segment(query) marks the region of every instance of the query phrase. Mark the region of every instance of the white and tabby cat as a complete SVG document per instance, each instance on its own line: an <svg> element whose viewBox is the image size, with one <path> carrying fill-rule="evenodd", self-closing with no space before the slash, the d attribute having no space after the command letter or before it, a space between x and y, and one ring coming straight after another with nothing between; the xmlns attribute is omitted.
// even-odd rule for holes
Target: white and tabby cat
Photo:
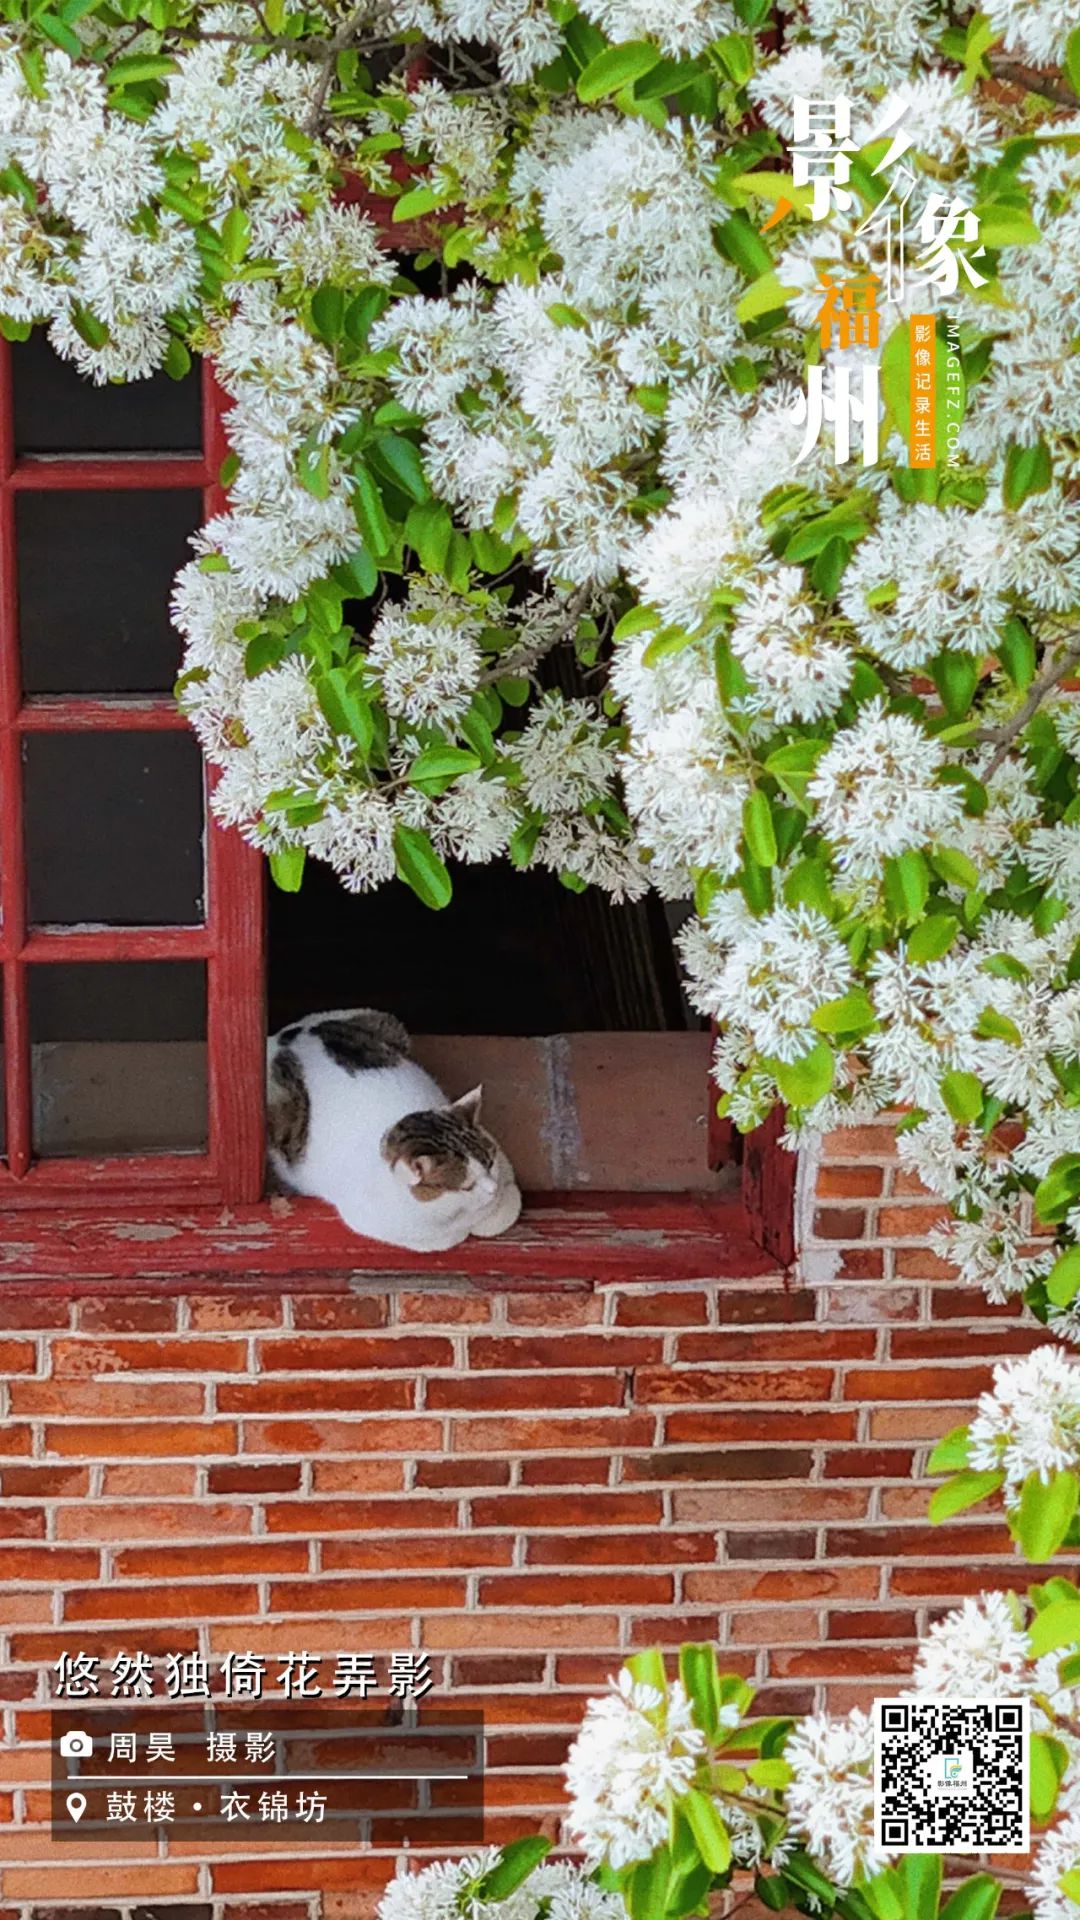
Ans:
<svg viewBox="0 0 1080 1920"><path fill-rule="evenodd" d="M421 1252L451 1249L471 1235L492 1237L514 1225L522 1202L510 1163L492 1136L479 1125L480 1087L451 1103L434 1080L411 1056L408 1033L394 1017L369 1008L313 1015L283 1029L268 1042L268 1121L271 1165L286 1188L330 1202L354 1233Z"/></svg>

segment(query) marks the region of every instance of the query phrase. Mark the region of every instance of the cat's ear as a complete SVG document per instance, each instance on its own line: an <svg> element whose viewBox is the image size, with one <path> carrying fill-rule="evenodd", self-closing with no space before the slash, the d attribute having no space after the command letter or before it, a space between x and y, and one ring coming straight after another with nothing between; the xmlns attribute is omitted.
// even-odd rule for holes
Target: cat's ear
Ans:
<svg viewBox="0 0 1080 1920"><path fill-rule="evenodd" d="M393 1173L399 1180L410 1188L423 1184L430 1184L436 1167L436 1162L434 1156L423 1154L413 1155L403 1154L394 1162Z"/></svg>
<svg viewBox="0 0 1080 1920"><path fill-rule="evenodd" d="M470 1125L476 1125L479 1120L482 1102L483 1086L481 1084L452 1103L452 1111L458 1114Z"/></svg>

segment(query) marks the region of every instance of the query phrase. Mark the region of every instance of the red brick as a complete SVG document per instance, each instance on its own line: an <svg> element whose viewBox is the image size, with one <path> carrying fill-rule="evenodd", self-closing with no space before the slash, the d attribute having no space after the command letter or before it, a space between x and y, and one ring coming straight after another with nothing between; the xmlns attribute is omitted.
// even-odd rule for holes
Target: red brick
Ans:
<svg viewBox="0 0 1080 1920"><path fill-rule="evenodd" d="M919 1556L929 1558L991 1553L1008 1545L1000 1522L991 1524L969 1523L944 1527L872 1527L828 1530L826 1558L879 1556L886 1563L898 1558Z"/></svg>
<svg viewBox="0 0 1080 1920"><path fill-rule="evenodd" d="M672 1514L676 1522L785 1524L812 1521L816 1523L831 1519L856 1519L865 1516L870 1496L868 1489L829 1487L813 1484L799 1487L775 1486L714 1486L691 1489L676 1488L671 1495Z"/></svg>
<svg viewBox="0 0 1080 1920"><path fill-rule="evenodd" d="M499 1657L463 1655L452 1660L450 1668L451 1687L514 1687L519 1686L538 1687L544 1679L545 1660L522 1655Z"/></svg>
<svg viewBox="0 0 1080 1920"><path fill-rule="evenodd" d="M948 1326L927 1328L895 1329L891 1337L891 1358L898 1361L928 1357L939 1358L952 1357L974 1361L984 1355L999 1356L1027 1354L1048 1343L1047 1330L1041 1326L1012 1325L993 1329Z"/></svg>
<svg viewBox="0 0 1080 1920"><path fill-rule="evenodd" d="M732 1289L719 1292L716 1301L716 1317L721 1326L792 1324L802 1324L814 1320L816 1311L815 1296L811 1290L782 1290L759 1284L754 1290Z"/></svg>
<svg viewBox="0 0 1080 1920"><path fill-rule="evenodd" d="M826 1135L822 1147L823 1159L827 1162L862 1159L888 1160L896 1156L896 1137L894 1127L885 1124L841 1129Z"/></svg>
<svg viewBox="0 0 1080 1920"><path fill-rule="evenodd" d="M160 1500L164 1497L191 1499L197 1494L196 1467L192 1464L154 1462L150 1465L130 1463L106 1465L102 1474L102 1494L108 1498L137 1499L145 1496Z"/></svg>
<svg viewBox="0 0 1080 1920"><path fill-rule="evenodd" d="M991 1385L993 1371L990 1366L970 1367L944 1367L921 1366L905 1369L882 1367L871 1369L853 1368L844 1379L845 1399L879 1402L896 1400L922 1402L963 1397L973 1400Z"/></svg>
<svg viewBox="0 0 1080 1920"><path fill-rule="evenodd" d="M640 1335L596 1332L546 1337L534 1335L512 1336L473 1335L469 1339L469 1360L472 1367L496 1371L512 1371L524 1369L564 1369L636 1367L659 1359L662 1351L661 1339L645 1333Z"/></svg>
<svg viewBox="0 0 1080 1920"><path fill-rule="evenodd" d="M943 1405L925 1406L912 1403L872 1408L869 1423L871 1439L935 1440L955 1426L970 1420L972 1413L970 1400Z"/></svg>
<svg viewBox="0 0 1080 1920"><path fill-rule="evenodd" d="M412 1372L438 1367L447 1368L454 1364L454 1348L449 1338L412 1335L333 1339L311 1335L261 1339L258 1343L260 1365L264 1371L316 1371L336 1373L386 1368Z"/></svg>
<svg viewBox="0 0 1080 1920"><path fill-rule="evenodd" d="M454 1292L436 1292L432 1293L399 1293L396 1297L397 1319L402 1324L446 1325L451 1324L481 1324L491 1319L491 1300L489 1296Z"/></svg>
<svg viewBox="0 0 1080 1920"><path fill-rule="evenodd" d="M0 1581L56 1582L94 1579L100 1567L100 1554L95 1550L87 1549L79 1550L43 1545L39 1547L0 1547Z"/></svg>
<svg viewBox="0 0 1080 1920"><path fill-rule="evenodd" d="M70 1326L72 1309L68 1301L23 1297L12 1293L0 1298L0 1329L7 1331L26 1331L66 1329Z"/></svg>
<svg viewBox="0 0 1080 1920"><path fill-rule="evenodd" d="M500 1409L546 1407L557 1409L619 1407L624 1400L623 1380L616 1372L578 1373L551 1373L537 1377L530 1375L473 1375L451 1378L433 1378L426 1383L425 1406L431 1410L469 1410L496 1411Z"/></svg>
<svg viewBox="0 0 1080 1920"><path fill-rule="evenodd" d="M842 1449L826 1454L824 1466L825 1479L866 1479L873 1480L909 1477L914 1457L910 1449L881 1447L875 1448L855 1447Z"/></svg>
<svg viewBox="0 0 1080 1920"><path fill-rule="evenodd" d="M338 1615L368 1611L386 1612L394 1610L413 1611L462 1607L466 1597L465 1578L435 1577L427 1574L416 1578L406 1576L395 1578L322 1580L274 1582L270 1590L270 1611L274 1613L306 1613Z"/></svg>
<svg viewBox="0 0 1080 1920"><path fill-rule="evenodd" d="M34 1341L10 1338L0 1339L0 1376L4 1375L33 1373L36 1369L37 1359L37 1350Z"/></svg>
<svg viewBox="0 0 1080 1920"><path fill-rule="evenodd" d="M722 1450L664 1451L629 1457L623 1464L624 1478L629 1481L656 1481L663 1483L678 1481L751 1481L784 1479L803 1480L809 1475L813 1456L809 1450L747 1447Z"/></svg>
<svg viewBox="0 0 1080 1920"><path fill-rule="evenodd" d="M300 1465L278 1464L264 1465L232 1464L211 1466L207 1473L207 1484L210 1495L280 1493L298 1490L301 1482Z"/></svg>
<svg viewBox="0 0 1080 1920"><path fill-rule="evenodd" d="M421 1460L416 1465L415 1482L417 1486L442 1489L500 1486L506 1485L510 1478L510 1463L502 1460L460 1459L447 1460Z"/></svg>
<svg viewBox="0 0 1080 1920"><path fill-rule="evenodd" d="M46 1535L46 1519L44 1507L38 1506L27 1506L9 1505L0 1514L0 1539L41 1539Z"/></svg>
<svg viewBox="0 0 1080 1920"><path fill-rule="evenodd" d="M855 1438L857 1415L853 1412L821 1408L808 1411L763 1409L756 1407L750 1412L691 1410L675 1411L666 1416L666 1438L672 1442L695 1442L755 1440L842 1440Z"/></svg>
<svg viewBox="0 0 1080 1920"><path fill-rule="evenodd" d="M920 1306L918 1291L914 1288L844 1286L826 1289L824 1295L825 1316L829 1325L873 1325L918 1319Z"/></svg>
<svg viewBox="0 0 1080 1920"><path fill-rule="evenodd" d="M857 1241L866 1237L867 1215L863 1210L855 1207L818 1209L814 1214L813 1234L820 1239L843 1241Z"/></svg>
<svg viewBox="0 0 1080 1920"><path fill-rule="evenodd" d="M569 1567L591 1565L640 1566L642 1559L642 1534L602 1531L597 1533L545 1535L526 1541L526 1562L527 1566ZM651 1536L656 1560L666 1568L691 1563L711 1563L717 1560L716 1533L661 1531Z"/></svg>
<svg viewBox="0 0 1080 1920"><path fill-rule="evenodd" d="M324 1572L352 1569L361 1571L396 1573L422 1568L461 1569L488 1567L510 1567L513 1563L513 1537L459 1532L433 1535L398 1534L387 1538L333 1539L322 1542L321 1565Z"/></svg>
<svg viewBox="0 0 1080 1920"><path fill-rule="evenodd" d="M254 1331L280 1326L283 1320L283 1297L279 1294L255 1294L244 1292L190 1296L188 1303L190 1325L197 1332L213 1332Z"/></svg>
<svg viewBox="0 0 1080 1920"><path fill-rule="evenodd" d="M576 1527L657 1527L662 1520L663 1510L660 1496L651 1493L612 1491L607 1494L545 1496L515 1492L478 1498L471 1502L471 1520L474 1527L509 1527L530 1530L549 1527L561 1530Z"/></svg>
<svg viewBox="0 0 1080 1920"><path fill-rule="evenodd" d="M889 1575L890 1592L897 1595L925 1596L936 1595L952 1599L1008 1586L1015 1578L1015 1561L1005 1557L995 1565L975 1565L952 1562L929 1567L915 1566L891 1567ZM1051 1568L1042 1573L1025 1566L1023 1572L1024 1583L1051 1577L1055 1569ZM1006 1536L1002 1552L1007 1554L1008 1542Z"/></svg>
<svg viewBox="0 0 1080 1920"><path fill-rule="evenodd" d="M672 1367L643 1368L635 1376L634 1388L636 1400L643 1403L674 1404L694 1402L731 1403L826 1400L832 1391L833 1371L825 1367L815 1368L763 1367L759 1370L712 1370L698 1366L684 1372Z"/></svg>
<svg viewBox="0 0 1080 1920"><path fill-rule="evenodd" d="M366 1530L408 1532L431 1528L453 1528L456 1520L456 1502L409 1498L400 1500L306 1500L302 1502L268 1504L265 1510L266 1527L269 1533L290 1533L301 1531L307 1535L336 1531L358 1532Z"/></svg>
<svg viewBox="0 0 1080 1920"><path fill-rule="evenodd" d="M933 1229L944 1224L949 1217L946 1209L939 1203L925 1205L887 1206L881 1208L878 1215L877 1230L882 1239L926 1239Z"/></svg>
<svg viewBox="0 0 1080 1920"><path fill-rule="evenodd" d="M298 1295L293 1302L293 1323L298 1331L371 1329L386 1327L390 1316L390 1300L387 1294L365 1294L351 1293L344 1295Z"/></svg>
<svg viewBox="0 0 1080 1920"><path fill-rule="evenodd" d="M174 1331L177 1325L178 1301L174 1298L151 1295L147 1296L127 1296L83 1299L77 1305L77 1324L82 1332L162 1333Z"/></svg>
<svg viewBox="0 0 1080 1920"><path fill-rule="evenodd" d="M118 1454L162 1457L194 1455L201 1456L230 1454L236 1451L237 1430L234 1424L219 1422L132 1422L119 1431L111 1425L92 1423L57 1424L46 1427L46 1452L70 1456L114 1457Z"/></svg>
<svg viewBox="0 0 1080 1920"><path fill-rule="evenodd" d="M261 1414L310 1414L406 1411L415 1405L415 1382L411 1379L380 1376L369 1378L353 1375L343 1379L314 1383L309 1379L264 1378L237 1382L224 1382L218 1386L216 1396L218 1411L224 1413Z"/></svg>
<svg viewBox="0 0 1080 1920"><path fill-rule="evenodd" d="M200 1574L208 1576L253 1574L259 1576L277 1573L302 1573L308 1569L307 1541L287 1541L250 1538L219 1543L200 1543L197 1550ZM120 1579L164 1578L191 1574L192 1548L165 1548L157 1546L118 1551L114 1556L115 1572ZM212 1612L215 1587L206 1590L206 1611Z"/></svg>
<svg viewBox="0 0 1080 1920"><path fill-rule="evenodd" d="M770 1607L763 1607L752 1611L733 1613L729 1618L729 1632L731 1641L739 1646L770 1647L784 1643L816 1642L819 1632L819 1615L817 1611L791 1609L779 1614ZM726 1649L722 1656L725 1667L727 1659Z"/></svg>
<svg viewBox="0 0 1080 1920"><path fill-rule="evenodd" d="M63 1618L67 1622L117 1620L176 1619L204 1620L211 1607L214 1617L257 1614L259 1610L258 1589L253 1585L184 1586L178 1583L161 1588L111 1586L105 1584L89 1589L75 1589L65 1594Z"/></svg>
<svg viewBox="0 0 1080 1920"><path fill-rule="evenodd" d="M913 1651L911 1645L885 1646L826 1646L771 1651L769 1657L769 1675L778 1678L873 1675L890 1677L895 1675L910 1679Z"/></svg>
<svg viewBox="0 0 1080 1920"><path fill-rule="evenodd" d="M201 1338L185 1334L169 1339L121 1339L106 1341L96 1339L58 1338L52 1344L53 1372L56 1377L68 1376L85 1378L117 1373L136 1372L197 1373L202 1375L245 1370L247 1363L247 1344L244 1340Z"/></svg>
<svg viewBox="0 0 1080 1920"><path fill-rule="evenodd" d="M570 1487L607 1486L610 1475L610 1463L602 1454L580 1455L562 1453L551 1456L538 1455L517 1461L518 1483L524 1487L557 1485Z"/></svg>
<svg viewBox="0 0 1080 1920"><path fill-rule="evenodd" d="M1005 1302L990 1303L980 1289L966 1288L955 1283L955 1268L947 1270L954 1283L949 1286L936 1286L931 1289L931 1309L934 1319L961 1319L978 1322L984 1319L1020 1319L1025 1311L1021 1298L1016 1297Z"/></svg>
<svg viewBox="0 0 1080 1920"><path fill-rule="evenodd" d="M874 1356L876 1336L873 1329L834 1329L825 1325L796 1330L774 1331L764 1336L757 1330L731 1331L727 1330L685 1334L678 1338L676 1358L679 1365L726 1361L731 1362L756 1360L773 1366L791 1360L816 1359L822 1362L833 1360L870 1359Z"/></svg>
<svg viewBox="0 0 1080 1920"><path fill-rule="evenodd" d="M855 1639L866 1641L880 1639L913 1639L916 1632L916 1617L913 1612L887 1609L856 1609L852 1610L829 1610L825 1641Z"/></svg>
<svg viewBox="0 0 1080 1920"><path fill-rule="evenodd" d="M609 1576L592 1573L585 1575L547 1573L543 1575L519 1574L482 1578L480 1582L480 1606L516 1608L615 1605L623 1608L644 1605L667 1605L674 1598L674 1580L670 1574L620 1572Z"/></svg>
<svg viewBox="0 0 1080 1920"><path fill-rule="evenodd" d="M89 1491L90 1471L88 1467L65 1467L29 1465L5 1467L2 1476L2 1488L5 1499L28 1498L84 1498Z"/></svg>
<svg viewBox="0 0 1080 1920"><path fill-rule="evenodd" d="M879 1247L849 1246L830 1250L838 1260L835 1277L856 1280L880 1278L885 1272L884 1254Z"/></svg>
<svg viewBox="0 0 1080 1920"><path fill-rule="evenodd" d="M374 1416L353 1422L342 1419L313 1419L247 1420L243 1430L243 1451L248 1454L277 1453L306 1455L321 1452L352 1454L441 1450L442 1422L435 1418L383 1418Z"/></svg>
<svg viewBox="0 0 1080 1920"><path fill-rule="evenodd" d="M200 1381L135 1382L112 1377L101 1380L78 1379L13 1381L10 1391L13 1413L50 1417L116 1421L155 1415L162 1417L198 1415L205 1407L205 1388ZM118 1441L115 1452L126 1452L126 1441Z"/></svg>
<svg viewBox="0 0 1080 1920"><path fill-rule="evenodd" d="M177 1538L203 1539L251 1534L251 1513L249 1508L236 1505L222 1505L206 1501L191 1501L178 1505L164 1505L157 1503L117 1504L87 1503L57 1509L57 1537L68 1540L95 1540L111 1542L146 1539L169 1543Z"/></svg>
<svg viewBox="0 0 1080 1920"><path fill-rule="evenodd" d="M579 1283L567 1290L534 1292L524 1291L511 1293L506 1302L507 1319L513 1324L534 1325L543 1328L562 1326L578 1328L597 1324L603 1315L603 1297L583 1283Z"/></svg>
<svg viewBox="0 0 1080 1920"><path fill-rule="evenodd" d="M647 1414L624 1413L610 1418L549 1418L541 1421L521 1418L453 1420L451 1446L453 1452L524 1452L534 1450L557 1452L564 1448L599 1448L611 1451L646 1446L653 1440L655 1418Z"/></svg>
<svg viewBox="0 0 1080 1920"><path fill-rule="evenodd" d="M821 1166L817 1177L816 1192L819 1198L838 1198L847 1199L873 1197L881 1194L883 1183L883 1170L878 1166L869 1164L854 1166Z"/></svg>
<svg viewBox="0 0 1080 1920"><path fill-rule="evenodd" d="M928 1248L897 1248L894 1256L896 1273L900 1278L956 1280L956 1269L954 1265Z"/></svg>
<svg viewBox="0 0 1080 1920"><path fill-rule="evenodd" d="M833 1597L871 1598L876 1596L880 1576L877 1566L830 1567L810 1565L802 1567L757 1569L724 1567L713 1570L694 1570L686 1573L682 1582L685 1599L694 1602L713 1602L722 1606L736 1600L753 1598L781 1603L789 1601L806 1603L809 1599Z"/></svg>
<svg viewBox="0 0 1080 1920"><path fill-rule="evenodd" d="M729 1562L760 1561L808 1560L815 1558L816 1532L795 1530L773 1531L756 1529L744 1532L728 1530L725 1537L726 1557Z"/></svg>
<svg viewBox="0 0 1080 1920"><path fill-rule="evenodd" d="M707 1304L704 1293L697 1291L671 1289L647 1294L618 1294L615 1301L615 1325L629 1327L684 1327L704 1324L707 1318Z"/></svg>
<svg viewBox="0 0 1080 1920"><path fill-rule="evenodd" d="M316 1459L311 1465L311 1484L315 1493L401 1493L406 1485L406 1462L402 1459Z"/></svg>

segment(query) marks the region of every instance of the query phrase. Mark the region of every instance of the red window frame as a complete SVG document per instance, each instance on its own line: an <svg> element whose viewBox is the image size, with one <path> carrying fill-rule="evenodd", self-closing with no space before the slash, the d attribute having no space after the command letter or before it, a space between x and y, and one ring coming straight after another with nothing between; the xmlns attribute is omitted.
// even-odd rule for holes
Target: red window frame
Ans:
<svg viewBox="0 0 1080 1920"><path fill-rule="evenodd" d="M202 925L90 930L30 927L27 922L23 803L23 740L32 733L173 731L187 727L170 693L144 697L23 696L19 643L15 507L19 492L199 488L206 518L222 510L226 498L218 474L227 448L222 427L223 398L206 363L202 370L202 452L189 455L15 456L11 349L0 342L0 924L7 1152L0 1166L0 1209L81 1205L245 1203L261 1197L264 1174L264 861L236 834L215 825L205 799L205 920ZM197 960L206 964L208 1139L205 1152L106 1158L33 1158L31 1060L27 986L29 968L57 962Z"/></svg>

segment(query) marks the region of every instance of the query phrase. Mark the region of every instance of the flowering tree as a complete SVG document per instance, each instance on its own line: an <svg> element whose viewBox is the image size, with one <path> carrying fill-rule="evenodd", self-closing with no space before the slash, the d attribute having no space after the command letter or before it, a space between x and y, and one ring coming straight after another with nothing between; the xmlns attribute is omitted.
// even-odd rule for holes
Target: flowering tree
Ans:
<svg viewBox="0 0 1080 1920"><path fill-rule="evenodd" d="M936 0L288 0L2 0L0 12L0 325L15 340L40 323L59 352L98 382L185 371L191 350L210 355L228 397L230 509L203 527L173 600L187 649L181 696L218 778L214 810L267 852L280 885L295 887L310 856L362 891L399 876L434 908L450 899L449 861L509 860L629 899L649 888L696 903L681 944L694 1003L719 1023L715 1071L725 1113L749 1129L782 1099L797 1135L901 1107L903 1156L954 1208L945 1247L996 1298L1019 1291L1067 1337L1080 1330L1080 717L1066 685L1080 658L1080 176L1080 46L1071 0L988 0L979 13ZM880 461L862 466L803 436L808 359L826 412L839 406L836 361L814 333L824 284L847 285L874 261L898 104L915 188L977 218L981 249L945 302L936 285L898 297L875 348L884 402ZM849 187L825 221L784 157L794 97L843 98L850 106ZM967 412L933 467L908 465L910 317L915 303L938 314L937 358ZM586 694L542 690L537 668L554 648L575 653ZM1059 1244L1030 1245L1030 1197Z"/></svg>
<svg viewBox="0 0 1080 1920"><path fill-rule="evenodd" d="M529 1836L506 1849L397 1878L382 1901L381 1920L623 1920L680 1920L708 1913L710 1895L729 1886L736 1869L753 1870L755 1891L765 1907L850 1920L994 1920L1003 1884L989 1872L974 1873L943 1896L941 1855L892 1856L878 1844L873 1811L873 1727L860 1709L842 1718L748 1719L754 1690L740 1677L722 1674L712 1647L689 1645L680 1650L678 1678L669 1681L660 1651L634 1655L606 1697L591 1702L565 1771L570 1801L567 1838L585 1855L582 1866L541 1864L549 1843ZM1080 1880L1080 1588L1057 1576L1027 1594L985 1593L935 1623L917 1653L908 1696L1029 1696L1031 1813L1039 1833L1027 1879L1034 1920L1078 1920ZM936 1492L931 1512L937 1518L1002 1487L1011 1527L1030 1559L1044 1558L1077 1534L1073 1523L1080 1470L1080 1365L1053 1344L1018 1362L1001 1364L970 1428L947 1437L931 1466L973 1463Z"/></svg>

